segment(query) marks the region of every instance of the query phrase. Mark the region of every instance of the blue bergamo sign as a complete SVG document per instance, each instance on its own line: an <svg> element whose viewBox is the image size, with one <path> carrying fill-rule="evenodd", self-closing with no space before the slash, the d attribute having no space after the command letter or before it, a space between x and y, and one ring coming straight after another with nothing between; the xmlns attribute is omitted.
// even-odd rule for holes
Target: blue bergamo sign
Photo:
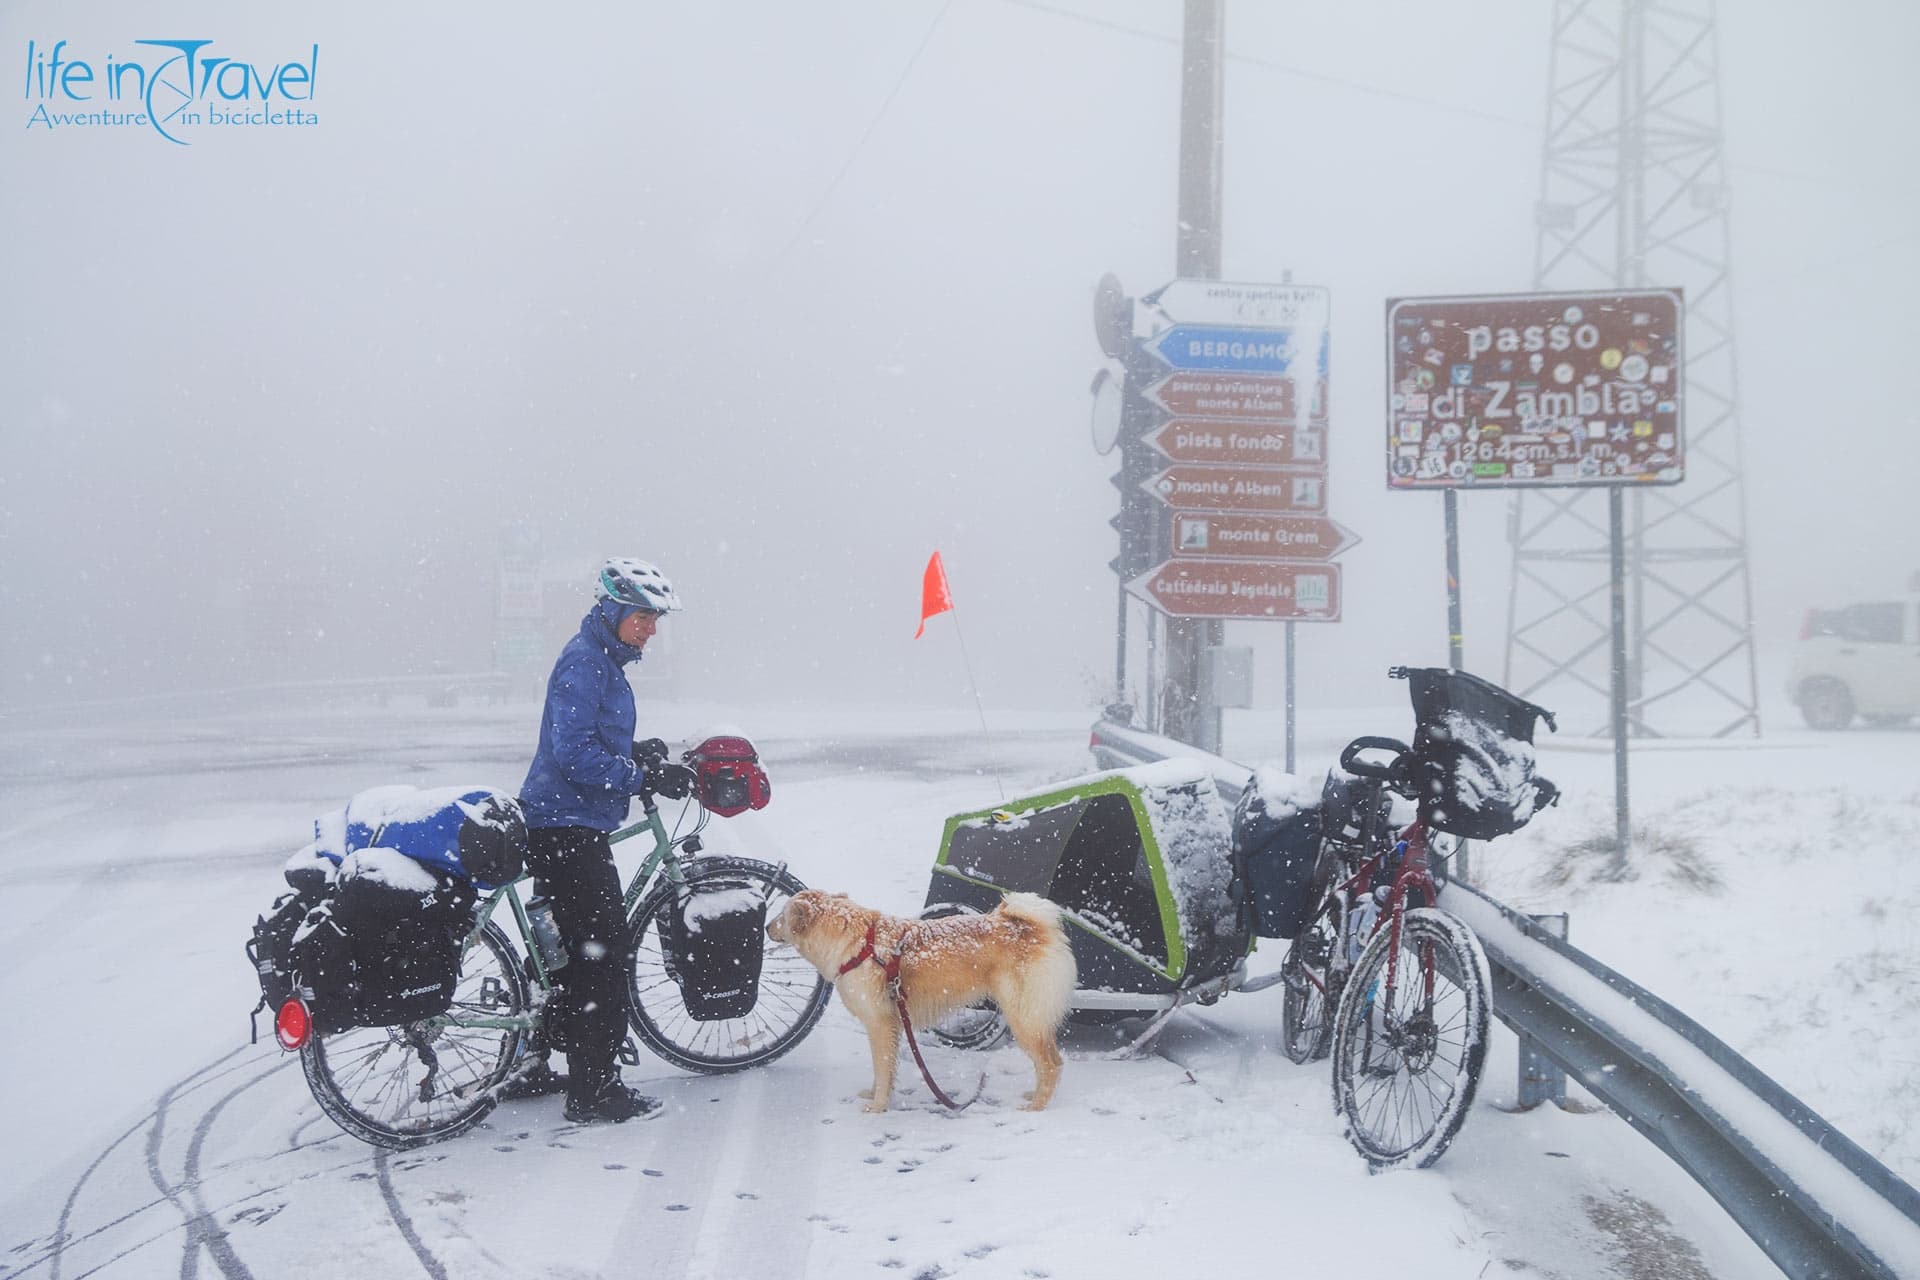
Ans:
<svg viewBox="0 0 1920 1280"><path fill-rule="evenodd" d="M1294 367L1316 358L1321 373L1326 365L1325 330L1317 329L1226 327L1175 325L1149 343L1161 359L1176 369L1213 370L1276 374L1301 373L1304 369ZM1308 350L1309 343L1318 347L1317 353Z"/></svg>

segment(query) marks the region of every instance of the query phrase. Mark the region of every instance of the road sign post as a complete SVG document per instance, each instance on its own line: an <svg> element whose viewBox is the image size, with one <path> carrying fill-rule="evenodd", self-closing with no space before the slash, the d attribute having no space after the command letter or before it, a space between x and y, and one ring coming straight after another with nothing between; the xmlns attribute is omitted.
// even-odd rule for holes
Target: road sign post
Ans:
<svg viewBox="0 0 1920 1280"><path fill-rule="evenodd" d="M1671 288L1584 293L1552 293L1388 300L1386 324L1390 381L1387 429L1387 475L1389 488L1445 490L1450 663L1461 663L1456 493L1459 489L1598 486L1609 488L1610 608L1613 651L1611 701L1616 767L1616 874L1624 864L1628 846L1627 691L1631 677L1625 649L1625 586L1621 494L1627 486L1680 484L1685 474L1682 390L1685 374L1683 294Z"/></svg>

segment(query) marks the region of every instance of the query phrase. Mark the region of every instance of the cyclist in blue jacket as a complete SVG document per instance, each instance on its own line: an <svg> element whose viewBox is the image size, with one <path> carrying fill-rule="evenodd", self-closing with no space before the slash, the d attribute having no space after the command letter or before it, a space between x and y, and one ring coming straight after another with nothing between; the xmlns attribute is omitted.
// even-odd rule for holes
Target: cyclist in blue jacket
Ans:
<svg viewBox="0 0 1920 1280"><path fill-rule="evenodd" d="M596 603L561 652L548 683L537 750L520 795L529 830L528 864L550 902L570 959L555 975L559 989L548 1016L549 1047L567 1053L570 1073L562 1077L541 1061L523 1075L515 1094L567 1091L565 1115L571 1122L622 1121L656 1112L659 1102L621 1084L616 1060L625 1036L625 981L621 952L625 923L622 887L608 838L626 819L632 798L647 792L685 796L692 772L633 741L637 710L624 668L639 659L663 616L683 607L670 581L647 561L617 557L604 562L595 585Z"/></svg>

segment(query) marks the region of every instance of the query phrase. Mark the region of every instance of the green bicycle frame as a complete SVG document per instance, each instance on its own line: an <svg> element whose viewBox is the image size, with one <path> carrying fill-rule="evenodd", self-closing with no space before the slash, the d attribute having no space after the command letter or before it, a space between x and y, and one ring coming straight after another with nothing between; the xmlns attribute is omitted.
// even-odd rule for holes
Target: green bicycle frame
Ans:
<svg viewBox="0 0 1920 1280"><path fill-rule="evenodd" d="M669 835L656 807L648 802L643 820L615 831L609 837L610 845L619 843L645 832L652 832L655 846L627 884L623 900L623 910L630 920L657 870L663 869L670 884L684 884L683 871L674 851L676 841ZM543 991L552 991L552 977L540 948L534 944L533 928L516 885L532 877L525 875L494 890L475 913L474 924L463 944L463 955L471 949L503 900L510 905L527 955L535 984ZM540 1016L537 1010L528 1014L502 1017L442 1016L439 1023L464 1027L532 1030Z"/></svg>

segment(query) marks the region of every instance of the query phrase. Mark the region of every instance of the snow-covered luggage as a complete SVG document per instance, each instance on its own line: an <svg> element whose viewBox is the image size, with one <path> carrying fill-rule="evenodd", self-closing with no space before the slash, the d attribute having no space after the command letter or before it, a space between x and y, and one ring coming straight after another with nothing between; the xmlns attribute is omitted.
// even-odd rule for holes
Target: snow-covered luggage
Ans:
<svg viewBox="0 0 1920 1280"><path fill-rule="evenodd" d="M1559 794L1549 781L1536 777L1533 738L1535 719L1544 719L1551 730L1556 727L1552 713L1464 671L1435 668L1397 668L1408 680L1417 723L1411 752L1421 819L1432 828L1468 839L1485 840L1516 830L1528 823L1537 808L1549 803Z"/></svg>
<svg viewBox="0 0 1920 1280"><path fill-rule="evenodd" d="M261 985L262 1007L276 1010L294 995L304 998L314 1029L326 1034L356 1025L397 1025L439 1016L452 1002L462 948L478 889L491 889L521 876L527 843L525 820L515 797L488 787L417 788L391 785L360 792L343 808L322 816L314 824L314 841L288 859L283 874L294 892L277 900L270 913L257 919L246 949Z"/></svg>
<svg viewBox="0 0 1920 1280"><path fill-rule="evenodd" d="M661 931L667 969L677 984L690 1017L703 1022L742 1017L751 1012L756 1002L765 944L766 896L747 887L691 887L682 895L677 908L661 912Z"/></svg>
<svg viewBox="0 0 1920 1280"><path fill-rule="evenodd" d="M376 847L357 852L343 862L330 909L331 922L346 936L352 958L354 1023L367 1026L397 1025L435 1017L451 1006L458 976L461 946L477 895L469 882L391 849Z"/></svg>
<svg viewBox="0 0 1920 1280"><path fill-rule="evenodd" d="M1255 770L1233 812L1233 845L1244 887L1243 901L1251 916L1252 933L1260 937L1291 939L1301 930L1313 908L1313 875L1319 852L1322 812L1316 797L1291 775L1268 767Z"/></svg>
<svg viewBox="0 0 1920 1280"><path fill-rule="evenodd" d="M488 891L519 877L523 870L528 837L525 820L517 798L485 785L419 789L407 786L384 786L357 793L346 807L316 819L314 850L336 864L357 851L376 846L398 850L419 861L471 881Z"/></svg>

